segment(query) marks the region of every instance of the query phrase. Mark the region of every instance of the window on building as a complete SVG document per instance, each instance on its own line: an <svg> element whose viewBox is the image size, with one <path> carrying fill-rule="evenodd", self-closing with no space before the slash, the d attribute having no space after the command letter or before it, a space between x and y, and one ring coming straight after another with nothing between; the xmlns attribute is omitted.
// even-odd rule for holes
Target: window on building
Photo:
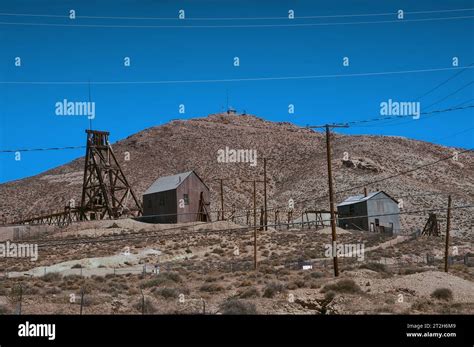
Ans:
<svg viewBox="0 0 474 347"><path fill-rule="evenodd" d="M355 212L355 208L354 205L350 205L349 208L349 214L350 216L354 216Z"/></svg>
<svg viewBox="0 0 474 347"><path fill-rule="evenodd" d="M152 201L153 200L149 199L147 201L147 208L150 208L151 210L152 206Z"/></svg>
<svg viewBox="0 0 474 347"><path fill-rule="evenodd" d="M164 197L160 197L159 200L159 206L164 206L165 205L165 201Z"/></svg>
<svg viewBox="0 0 474 347"><path fill-rule="evenodd" d="M185 205L189 205L189 198L188 194L184 194L183 197L184 203Z"/></svg>

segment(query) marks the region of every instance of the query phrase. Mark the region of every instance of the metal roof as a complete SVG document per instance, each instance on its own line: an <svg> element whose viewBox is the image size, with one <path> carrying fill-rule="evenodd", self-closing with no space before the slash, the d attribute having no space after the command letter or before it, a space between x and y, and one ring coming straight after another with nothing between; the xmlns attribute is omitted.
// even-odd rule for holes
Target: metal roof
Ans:
<svg viewBox="0 0 474 347"><path fill-rule="evenodd" d="M365 201L370 199L376 195L380 193L383 193L388 196L387 194L382 191L376 191L378 192L373 192L368 194L367 196L361 195L352 196L348 198L341 203L336 206L340 207L338 206L344 206L353 204Z"/></svg>
<svg viewBox="0 0 474 347"><path fill-rule="evenodd" d="M193 171L187 171L189 172L180 173L175 175L160 177L145 191L143 195L172 190L176 189Z"/></svg>

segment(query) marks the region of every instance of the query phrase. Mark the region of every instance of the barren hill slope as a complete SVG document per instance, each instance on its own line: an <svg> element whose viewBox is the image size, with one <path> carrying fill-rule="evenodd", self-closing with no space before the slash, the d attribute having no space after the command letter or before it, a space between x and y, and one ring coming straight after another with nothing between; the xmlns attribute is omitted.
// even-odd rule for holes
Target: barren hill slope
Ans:
<svg viewBox="0 0 474 347"><path fill-rule="evenodd" d="M113 148L129 181L139 197L155 179L161 176L195 169L211 189L211 210L218 209L219 194L217 178L225 178L226 209L234 203L237 209L251 207L251 185L240 181L256 178L262 179L264 156L273 158L268 161L269 193L269 207L286 206L290 197L297 203L295 208L310 207L328 208L327 198L316 199L327 194L327 179L324 135L289 123L274 123L252 116L239 116L223 114L216 114L203 118L171 122L167 124L147 129L114 144ZM398 137L333 135L333 161L335 190L340 191L381 179L443 158L462 150ZM383 190L394 197L404 199L404 211L446 207L447 192L452 193L455 206L474 203L474 154L470 152L460 154L458 160L449 159L428 167L375 184L367 185L368 191ZM84 158L80 158L67 164L32 177L0 185L0 209L2 214L9 219L36 215L48 210L62 210L69 199L73 198L80 202ZM227 147L231 149L256 149L258 164L254 167L246 163L220 163L217 159L217 151ZM461 228L465 231L470 230L472 222L472 209L454 210L454 228ZM404 227L422 228L428 215L419 213L414 216L403 216ZM362 187L336 195L338 203L350 195L363 193ZM124 161L125 152L130 152L130 161ZM259 190L259 205L262 200L262 186ZM350 158L343 163L345 154Z"/></svg>

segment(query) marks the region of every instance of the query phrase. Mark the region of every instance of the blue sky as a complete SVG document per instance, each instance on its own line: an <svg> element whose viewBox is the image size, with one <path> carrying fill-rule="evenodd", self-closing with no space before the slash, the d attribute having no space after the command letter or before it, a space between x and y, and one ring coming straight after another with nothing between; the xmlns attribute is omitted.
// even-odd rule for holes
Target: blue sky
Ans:
<svg viewBox="0 0 474 347"><path fill-rule="evenodd" d="M474 9L474 1L253 1L249 0L205 1L35 1L0 1L0 150L84 145L88 119L83 116L59 116L55 114L55 103L64 99L72 101L89 101L88 84L52 84L48 82L90 82L91 99L96 103L96 117L93 121L93 128L110 131L113 143L145 128L165 123L172 119L199 117L225 109L227 92L231 107L274 121L287 121L301 125L352 121L380 117L380 103L387 100L421 102L421 112L474 104L474 69L344 77L196 83L148 83L108 84L102 82L129 82L249 79L267 77L342 75L451 68L453 57L459 57L459 67L469 66L474 60L474 11L415 13L408 12ZM473 148L473 107L416 120L371 123L367 126L344 129L340 133L395 135L464 148ZM14 153L0 153L0 183L33 175L83 155L84 149L37 152L23 152L20 161L15 161ZM243 18L286 17L289 9L294 9L297 20L281 19L194 20L191 18ZM359 15L394 13L390 15L297 19L304 16ZM241 26L301 24L331 23L332 25L251 27ZM81 18L81 15L99 17L155 17L171 19ZM404 9L406 22L395 21L398 9ZM459 72L456 77L422 98L418 98ZM176 20L179 9L184 9L187 20ZM62 18L72 9L76 11L77 19ZM237 27L196 28L201 25L208 26L241 25ZM131 67L124 67L124 57L131 57ZM187 108L184 116L177 111L181 103ZM295 114L288 114L288 104L295 105ZM430 20L447 17L470 17L447 20ZM15 57L21 57L21 67L15 67ZM240 57L240 67L234 67L234 57ZM347 24L368 21L384 22L368 24ZM343 57L349 57L349 66L343 66ZM165 28L181 25L194 27Z"/></svg>

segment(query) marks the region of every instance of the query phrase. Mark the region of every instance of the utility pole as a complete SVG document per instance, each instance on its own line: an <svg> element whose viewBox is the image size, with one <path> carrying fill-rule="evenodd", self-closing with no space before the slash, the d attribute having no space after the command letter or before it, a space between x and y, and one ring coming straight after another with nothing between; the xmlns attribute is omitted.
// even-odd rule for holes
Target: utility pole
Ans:
<svg viewBox="0 0 474 347"><path fill-rule="evenodd" d="M338 262L337 255L334 249L336 246L337 235L336 232L336 224L334 202L334 195L332 173L332 165L331 161L332 157L331 151L330 128L348 128L348 125L331 125L327 124L322 126L311 126L308 128L325 128L326 132L326 139L327 161L328 180L329 190L329 199L331 219L332 239L332 243L333 259L334 273L335 277L339 276Z"/></svg>
<svg viewBox="0 0 474 347"><path fill-rule="evenodd" d="M450 229L451 215L451 201L452 203L451 195L449 195L448 198L447 220L446 232L445 255L445 272L448 272L448 264L449 246Z"/></svg>
<svg viewBox="0 0 474 347"><path fill-rule="evenodd" d="M267 158L264 158L264 180L264 216L263 220L264 224L264 230L267 231L268 229L267 224L267 181L266 170Z"/></svg>
<svg viewBox="0 0 474 347"><path fill-rule="evenodd" d="M267 161L268 159L272 159L274 158L266 157L264 159L263 157L264 165L264 178L263 182L264 184L264 229L265 231L268 230L268 216L267 197Z"/></svg>
<svg viewBox="0 0 474 347"><path fill-rule="evenodd" d="M215 180L220 181L220 191L221 209L221 215L223 221L225 219L224 206L224 198L223 183L224 179L217 179Z"/></svg>
<svg viewBox="0 0 474 347"><path fill-rule="evenodd" d="M253 199L254 219L254 270L257 270L257 226L256 222L257 218L256 217L256 183L260 183L263 181L251 180L242 181L242 182L249 183L253 183Z"/></svg>

